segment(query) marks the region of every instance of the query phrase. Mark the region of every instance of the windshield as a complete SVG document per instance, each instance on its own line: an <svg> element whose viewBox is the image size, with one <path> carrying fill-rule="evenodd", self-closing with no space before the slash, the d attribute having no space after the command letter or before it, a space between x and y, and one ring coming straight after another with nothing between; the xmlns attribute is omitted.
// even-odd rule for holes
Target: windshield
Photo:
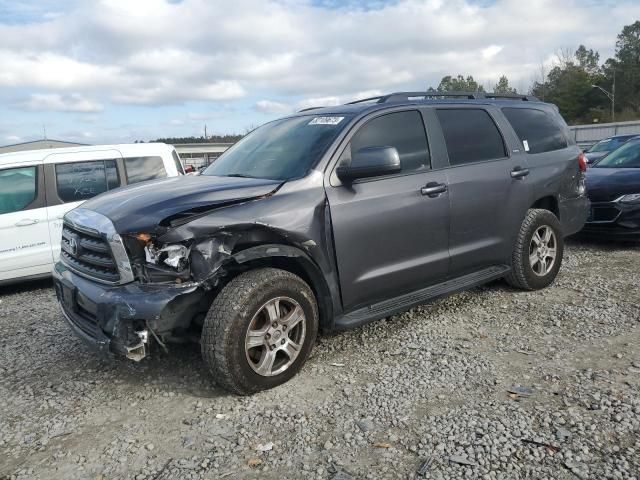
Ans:
<svg viewBox="0 0 640 480"><path fill-rule="evenodd" d="M587 153L603 152L612 151L616 149L632 137L615 137L613 138L609 138L602 140L589 149Z"/></svg>
<svg viewBox="0 0 640 480"><path fill-rule="evenodd" d="M624 145L611 153L595 164L593 168L640 168L640 140L628 141L625 145Z"/></svg>
<svg viewBox="0 0 640 480"><path fill-rule="evenodd" d="M315 115L288 118L271 122L253 131L226 152L202 173L202 175L217 176L233 176L285 180L302 177L315 165L331 143L348 122L348 115L332 116L319 116Z"/></svg>

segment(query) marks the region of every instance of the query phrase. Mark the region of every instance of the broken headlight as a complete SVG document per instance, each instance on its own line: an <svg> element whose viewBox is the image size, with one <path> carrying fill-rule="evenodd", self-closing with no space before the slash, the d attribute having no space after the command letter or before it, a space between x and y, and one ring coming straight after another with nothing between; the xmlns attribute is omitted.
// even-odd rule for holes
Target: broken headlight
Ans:
<svg viewBox="0 0 640 480"><path fill-rule="evenodd" d="M137 277L142 281L147 283L170 282L180 283L190 280L190 245L181 243L167 244L161 244L151 235L144 233L129 236L128 249Z"/></svg>
<svg viewBox="0 0 640 480"><path fill-rule="evenodd" d="M189 250L185 245L179 244L166 245L160 248L156 247L152 242L148 242L144 249L146 263L154 265L166 265L178 271L184 270L188 265Z"/></svg>

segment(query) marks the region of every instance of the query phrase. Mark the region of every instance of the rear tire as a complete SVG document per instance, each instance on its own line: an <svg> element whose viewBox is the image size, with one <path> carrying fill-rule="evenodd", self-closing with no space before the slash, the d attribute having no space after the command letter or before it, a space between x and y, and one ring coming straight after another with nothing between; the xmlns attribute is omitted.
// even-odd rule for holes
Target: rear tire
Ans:
<svg viewBox="0 0 640 480"><path fill-rule="evenodd" d="M201 341L202 355L218 385L236 394L247 395L283 384L293 377L301 368L308 357L315 342L318 329L318 313L316 301L310 288L301 278L287 271L273 268L263 268L242 273L228 283L217 296L211 306L204 322Z"/></svg>
<svg viewBox="0 0 640 480"><path fill-rule="evenodd" d="M550 211L541 209L529 209L521 226L512 252L512 269L506 278L507 282L514 287L526 290L536 290L546 287L552 283L556 277L561 266L563 256L564 242L560 223L556 216Z"/></svg>

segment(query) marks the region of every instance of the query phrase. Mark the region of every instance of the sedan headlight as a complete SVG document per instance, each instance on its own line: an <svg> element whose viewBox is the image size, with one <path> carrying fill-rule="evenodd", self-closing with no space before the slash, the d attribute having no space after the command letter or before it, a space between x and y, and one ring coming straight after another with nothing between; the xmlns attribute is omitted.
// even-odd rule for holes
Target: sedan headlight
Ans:
<svg viewBox="0 0 640 480"><path fill-rule="evenodd" d="M633 194L628 194L621 197L617 199L617 203L618 202L625 204L640 204L640 193L635 193Z"/></svg>

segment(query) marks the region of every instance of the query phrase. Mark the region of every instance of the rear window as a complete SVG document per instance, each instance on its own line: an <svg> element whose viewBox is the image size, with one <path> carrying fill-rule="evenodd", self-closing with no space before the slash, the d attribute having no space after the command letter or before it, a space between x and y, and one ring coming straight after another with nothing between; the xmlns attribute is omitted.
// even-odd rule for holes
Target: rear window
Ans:
<svg viewBox="0 0 640 480"><path fill-rule="evenodd" d="M503 139L495 123L488 113L482 109L438 109L437 113L444 135L449 157L449 164L453 166L502 158L506 157Z"/></svg>
<svg viewBox="0 0 640 480"><path fill-rule="evenodd" d="M165 177L167 176L162 157L158 156L150 156L146 157L134 157L124 158L124 162L127 180L129 184Z"/></svg>
<svg viewBox="0 0 640 480"><path fill-rule="evenodd" d="M115 160L98 160L94 161L77 162L62 164L56 164L55 168L57 191L58 197L65 203L69 202L84 201L108 190L119 187L120 183Z"/></svg>
<svg viewBox="0 0 640 480"><path fill-rule="evenodd" d="M531 154L542 153L567 148L567 140L563 132L563 129L553 117L545 112L540 110L527 108L503 108L502 111L511 124L522 143L525 151Z"/></svg>

